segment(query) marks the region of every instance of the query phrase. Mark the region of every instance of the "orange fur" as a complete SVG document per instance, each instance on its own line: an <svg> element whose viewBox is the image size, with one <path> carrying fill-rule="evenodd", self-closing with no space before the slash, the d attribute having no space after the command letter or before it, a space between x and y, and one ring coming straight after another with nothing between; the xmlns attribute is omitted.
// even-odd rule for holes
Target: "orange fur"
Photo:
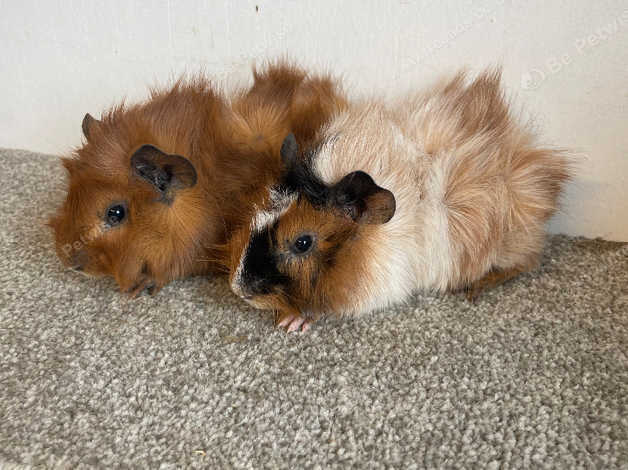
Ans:
<svg viewBox="0 0 628 470"><path fill-rule="evenodd" d="M216 91L209 81L201 76L188 80L181 79L168 89L153 90L148 101L131 106L119 105L105 113L100 121L85 119L86 143L62 162L68 171L68 190L66 200L49 223L54 230L57 252L64 264L82 269L88 274L113 276L123 291L136 294L146 287L159 288L173 279L221 270L222 247L231 228L242 219L243 206L262 183L277 176L279 165L275 160L284 135L294 131L303 145L309 145L319 128L335 110L344 108L345 100L331 79L324 77L311 77L295 66L279 62L254 73L254 84L249 90L238 92L229 100ZM171 204L158 201L152 186L131 173L130 156L144 144L151 144L166 153L180 155L188 159L198 174L196 185L178 190ZM117 228L105 228L102 222L104 210L115 200L128 204L128 220Z"/></svg>

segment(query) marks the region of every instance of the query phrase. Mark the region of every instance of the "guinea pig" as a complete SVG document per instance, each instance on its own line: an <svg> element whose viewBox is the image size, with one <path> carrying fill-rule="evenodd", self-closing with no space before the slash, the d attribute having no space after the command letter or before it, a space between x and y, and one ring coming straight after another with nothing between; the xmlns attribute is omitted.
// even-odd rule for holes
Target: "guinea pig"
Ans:
<svg viewBox="0 0 628 470"><path fill-rule="evenodd" d="M291 331L308 328L312 322L324 315L354 315L380 309L408 298L415 290L455 291L466 288L474 296L479 290L536 267L544 240L544 224L556 210L558 197L571 172L566 152L539 145L530 129L515 119L504 98L498 70L487 70L471 81L462 73L417 94L405 97L390 107L376 100L354 103L324 126L320 146L300 152L294 136L288 135L280 150L283 163L282 175L251 206L250 222L236 230L231 239L230 284L233 291L253 306L277 312L278 324Z"/></svg>
<svg viewBox="0 0 628 470"><path fill-rule="evenodd" d="M337 108L343 109L345 101L337 83L328 76L310 76L298 67L280 61L254 72L254 82L250 89L236 92L229 98L223 95L203 76L178 81L170 88L153 91L148 101L129 106L119 105L104 113L100 120L87 114L81 124L86 143L62 160L68 174L67 198L49 223L54 232L57 253L65 265L91 275L113 276L122 291L135 295L145 289L154 292L170 281L182 277L214 272L219 268L216 252L240 214L243 194L255 185L261 162L257 155L272 154L278 159L279 149L285 135L293 131L306 149L317 130Z"/></svg>

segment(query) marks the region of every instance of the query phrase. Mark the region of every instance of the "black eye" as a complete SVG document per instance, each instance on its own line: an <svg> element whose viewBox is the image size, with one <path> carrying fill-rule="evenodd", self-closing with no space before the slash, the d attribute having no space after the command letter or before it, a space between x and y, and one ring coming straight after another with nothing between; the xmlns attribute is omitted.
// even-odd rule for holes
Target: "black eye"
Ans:
<svg viewBox="0 0 628 470"><path fill-rule="evenodd" d="M115 226L121 223L125 219L126 215L126 207L121 204L116 204L109 207L106 212L105 220L107 224L111 226Z"/></svg>
<svg viewBox="0 0 628 470"><path fill-rule="evenodd" d="M311 235L301 235L293 242L292 247L294 252L298 254L303 254L309 251L313 244L313 239Z"/></svg>

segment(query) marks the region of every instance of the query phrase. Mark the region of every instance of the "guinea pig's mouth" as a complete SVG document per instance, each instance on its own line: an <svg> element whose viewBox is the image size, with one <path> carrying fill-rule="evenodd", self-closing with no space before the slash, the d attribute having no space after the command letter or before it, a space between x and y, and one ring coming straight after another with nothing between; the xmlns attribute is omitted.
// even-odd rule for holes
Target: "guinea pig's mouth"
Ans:
<svg viewBox="0 0 628 470"><path fill-rule="evenodd" d="M252 305L254 301L254 294L247 291L242 288L238 282L232 281L231 284L231 289L234 294L239 298Z"/></svg>
<svg viewBox="0 0 628 470"><path fill-rule="evenodd" d="M258 297L260 296L246 295L240 295L239 297L245 302L249 305L257 309L265 310L266 309L270 308L264 300L265 299Z"/></svg>
<svg viewBox="0 0 628 470"><path fill-rule="evenodd" d="M259 292L259 290L243 286L243 285L235 279L231 281L230 286L233 293L242 300L253 307L259 309L265 309L272 308L272 295L269 296L270 292Z"/></svg>
<svg viewBox="0 0 628 470"><path fill-rule="evenodd" d="M259 307L259 303L253 296L249 295L247 296L241 296L241 299L245 301L248 304L256 308L264 308L260 306Z"/></svg>

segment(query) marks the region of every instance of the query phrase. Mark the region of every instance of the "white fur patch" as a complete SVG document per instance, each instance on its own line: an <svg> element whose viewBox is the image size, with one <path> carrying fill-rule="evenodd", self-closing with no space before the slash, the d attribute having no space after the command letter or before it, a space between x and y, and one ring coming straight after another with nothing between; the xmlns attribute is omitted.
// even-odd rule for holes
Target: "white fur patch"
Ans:
<svg viewBox="0 0 628 470"><path fill-rule="evenodd" d="M381 309L387 306L404 300L417 288L445 289L451 270L452 262L446 208L443 203L447 170L445 161L430 168L432 160L423 150L414 134L407 135L408 129L404 129L388 117L385 110L371 106L349 118L340 119L334 123L342 132L336 131L337 139L323 145L315 161L315 171L325 182L333 184L351 171L362 170L371 175L377 184L393 192L397 205L396 213L390 221L371 232L371 238L365 248L370 262L361 279L352 288L355 293L352 304L344 306L344 313L349 314Z"/></svg>
<svg viewBox="0 0 628 470"><path fill-rule="evenodd" d="M257 211L251 222L251 231L260 232L265 228L275 223L288 209L297 198L296 193L283 192L273 187L268 189L269 199L269 205L268 209L261 209Z"/></svg>
<svg viewBox="0 0 628 470"><path fill-rule="evenodd" d="M274 211L258 210L252 220L251 224L251 228L252 232L260 232L266 227L271 225L278 219L280 215L279 211Z"/></svg>

